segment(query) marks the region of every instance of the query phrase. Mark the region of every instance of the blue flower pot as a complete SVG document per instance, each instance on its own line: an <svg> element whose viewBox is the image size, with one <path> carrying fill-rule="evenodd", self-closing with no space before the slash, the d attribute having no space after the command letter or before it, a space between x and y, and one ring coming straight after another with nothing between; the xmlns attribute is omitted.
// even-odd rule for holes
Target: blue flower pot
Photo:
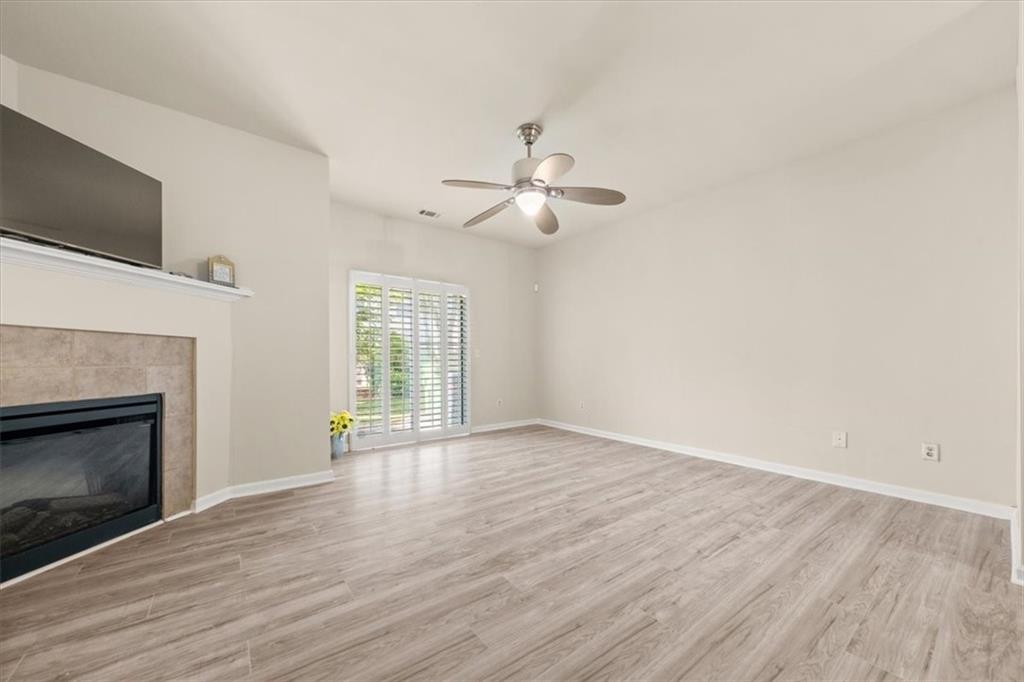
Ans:
<svg viewBox="0 0 1024 682"><path fill-rule="evenodd" d="M331 435L331 456L333 460L340 457L344 454L347 435L347 433Z"/></svg>

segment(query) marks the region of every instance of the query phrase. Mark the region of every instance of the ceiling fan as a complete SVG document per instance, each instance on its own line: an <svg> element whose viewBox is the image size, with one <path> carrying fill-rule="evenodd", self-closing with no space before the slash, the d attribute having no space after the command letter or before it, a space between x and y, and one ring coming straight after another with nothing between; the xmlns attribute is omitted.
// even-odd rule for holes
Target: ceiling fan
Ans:
<svg viewBox="0 0 1024 682"><path fill-rule="evenodd" d="M547 203L547 199L564 199L588 204L607 205L619 205L627 199L623 193L609 189L589 187L555 187L552 183L572 169L575 162L572 156L562 153L552 154L542 159L532 158L532 147L543 131L540 125L526 122L517 129L517 135L526 147L526 157L514 162L512 169L512 183L508 185L497 183L463 180L442 180L443 185L466 188L511 191L512 196L470 219L463 226L467 228L478 224L496 215L515 203L523 213L532 218L541 232L552 236L559 228L558 220Z"/></svg>

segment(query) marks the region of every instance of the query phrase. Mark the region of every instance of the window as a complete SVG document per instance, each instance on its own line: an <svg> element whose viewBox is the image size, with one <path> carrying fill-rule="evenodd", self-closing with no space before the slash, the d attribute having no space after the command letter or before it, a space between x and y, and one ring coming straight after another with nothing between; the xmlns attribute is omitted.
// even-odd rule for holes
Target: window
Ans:
<svg viewBox="0 0 1024 682"><path fill-rule="evenodd" d="M403 432L412 432L414 427L413 388L414 341L413 326L413 291L407 288L390 288L389 293L389 377L388 384L390 388L390 429L392 433Z"/></svg>
<svg viewBox="0 0 1024 682"><path fill-rule="evenodd" d="M442 384L442 372L441 293L420 291L419 296L419 377L419 424L421 430L439 429L443 425Z"/></svg>
<svg viewBox="0 0 1024 682"><path fill-rule="evenodd" d="M466 341L468 333L467 297L461 294L447 294L446 299L447 375L447 425L452 426L468 423L468 349Z"/></svg>
<svg viewBox="0 0 1024 682"><path fill-rule="evenodd" d="M350 276L350 354L351 400L357 420L353 435L354 445L367 446L449 436L469 432L469 296L464 286L364 272L352 272Z"/></svg>
<svg viewBox="0 0 1024 682"><path fill-rule="evenodd" d="M383 433L383 385L384 369L382 352L383 346L382 299L383 288L378 285L358 284L355 288L355 345L357 354L356 365L356 396L355 401L357 422L365 435Z"/></svg>

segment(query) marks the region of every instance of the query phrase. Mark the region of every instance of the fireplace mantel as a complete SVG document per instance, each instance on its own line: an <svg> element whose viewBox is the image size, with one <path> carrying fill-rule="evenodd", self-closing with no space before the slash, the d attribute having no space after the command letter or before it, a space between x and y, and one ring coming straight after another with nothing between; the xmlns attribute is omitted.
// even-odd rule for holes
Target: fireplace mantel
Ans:
<svg viewBox="0 0 1024 682"><path fill-rule="evenodd" d="M171 274L163 271L128 264L79 253L71 250L45 246L10 238L0 237L0 262L10 264L68 273L90 278L109 280L224 301L233 301L250 297L255 293L245 287L233 288Z"/></svg>

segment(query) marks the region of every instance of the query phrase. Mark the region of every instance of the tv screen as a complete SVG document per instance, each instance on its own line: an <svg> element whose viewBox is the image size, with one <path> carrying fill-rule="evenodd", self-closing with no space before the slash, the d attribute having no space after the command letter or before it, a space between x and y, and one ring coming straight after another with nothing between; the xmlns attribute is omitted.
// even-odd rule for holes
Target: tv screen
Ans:
<svg viewBox="0 0 1024 682"><path fill-rule="evenodd" d="M104 256L158 268L162 266L162 187L159 181L9 108L2 106L0 125L0 228L5 232L72 247Z"/></svg>

